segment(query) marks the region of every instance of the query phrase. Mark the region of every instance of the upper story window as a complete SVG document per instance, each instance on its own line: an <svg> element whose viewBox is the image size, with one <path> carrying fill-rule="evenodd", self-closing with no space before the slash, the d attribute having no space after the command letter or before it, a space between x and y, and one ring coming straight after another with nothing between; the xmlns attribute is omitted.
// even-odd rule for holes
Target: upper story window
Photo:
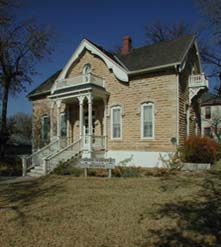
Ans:
<svg viewBox="0 0 221 247"><path fill-rule="evenodd" d="M85 75L90 74L92 70L91 65L92 64L87 63L89 64L85 64L83 68L83 75Z"/></svg>
<svg viewBox="0 0 221 247"><path fill-rule="evenodd" d="M114 139L121 139L122 137L122 115L121 111L122 111L120 106L114 106L116 107L112 107L111 112L111 138Z"/></svg>
<svg viewBox="0 0 221 247"><path fill-rule="evenodd" d="M150 102L149 103L145 103L141 105L141 138L146 139L150 138L150 139L154 138L154 104Z"/></svg>
<svg viewBox="0 0 221 247"><path fill-rule="evenodd" d="M45 116L42 116L41 121L41 139L43 143L48 142L49 140L49 128L50 130L49 123L49 117L47 115L43 115Z"/></svg>
<svg viewBox="0 0 221 247"><path fill-rule="evenodd" d="M211 107L210 106L206 106L205 109L205 119L210 119L211 117Z"/></svg>

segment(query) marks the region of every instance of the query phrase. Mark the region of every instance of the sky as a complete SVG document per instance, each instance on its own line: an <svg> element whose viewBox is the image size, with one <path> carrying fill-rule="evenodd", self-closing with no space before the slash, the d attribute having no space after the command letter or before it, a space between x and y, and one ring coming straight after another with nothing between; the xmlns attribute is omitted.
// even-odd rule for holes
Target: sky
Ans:
<svg viewBox="0 0 221 247"><path fill-rule="evenodd" d="M128 35L132 37L133 46L137 47L145 45L145 25L153 23L157 21L168 24L183 22L187 22L191 26L195 24L199 18L199 13L194 0L127 0L58 0L27 0L27 6L19 12L21 18L28 18L32 17L37 21L43 25L50 26L56 35L56 41L53 54L50 58L36 65L36 69L39 75L34 76L32 85L28 86L25 93L23 92L14 97L10 97L8 108L8 115L12 115L18 112L32 113L32 107L31 102L27 99L26 95L56 71L64 67L68 60L83 38L86 38L97 44L102 46L107 50L113 49L121 45L123 36Z"/></svg>

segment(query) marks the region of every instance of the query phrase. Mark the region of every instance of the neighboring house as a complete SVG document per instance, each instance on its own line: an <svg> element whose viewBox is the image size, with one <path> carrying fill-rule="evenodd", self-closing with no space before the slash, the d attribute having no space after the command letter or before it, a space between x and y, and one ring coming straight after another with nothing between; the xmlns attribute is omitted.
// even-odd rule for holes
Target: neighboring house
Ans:
<svg viewBox="0 0 221 247"><path fill-rule="evenodd" d="M83 39L63 69L57 72L28 95L33 105L33 152L37 151L28 161L28 166L33 167L40 164L39 173L42 168L44 173L51 171L61 159L66 160L79 153L82 157L107 157L115 158L118 165L127 161L127 165L133 165L151 167L160 165L159 154L165 154L176 150L177 145L181 145L186 137L200 132L200 108L197 100L202 91L208 87L208 82L203 74L196 39L192 34L177 39L139 48L132 48L132 40L127 35L123 40L123 47L120 54L112 54L87 39ZM41 149L45 145L50 144Z"/></svg>
<svg viewBox="0 0 221 247"><path fill-rule="evenodd" d="M210 137L216 139L217 141L221 141L221 96L217 96L208 92L204 94L203 95L201 101L201 117L202 125L201 123L202 131L201 129L202 136Z"/></svg>

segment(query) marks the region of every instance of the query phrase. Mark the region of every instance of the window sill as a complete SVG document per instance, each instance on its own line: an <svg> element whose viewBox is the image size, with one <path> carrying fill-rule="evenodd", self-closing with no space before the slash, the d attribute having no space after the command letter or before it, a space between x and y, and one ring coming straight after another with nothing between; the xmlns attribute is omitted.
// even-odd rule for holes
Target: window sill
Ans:
<svg viewBox="0 0 221 247"><path fill-rule="evenodd" d="M141 138L140 141L143 142L154 141L156 139L153 137L149 137L151 138Z"/></svg>

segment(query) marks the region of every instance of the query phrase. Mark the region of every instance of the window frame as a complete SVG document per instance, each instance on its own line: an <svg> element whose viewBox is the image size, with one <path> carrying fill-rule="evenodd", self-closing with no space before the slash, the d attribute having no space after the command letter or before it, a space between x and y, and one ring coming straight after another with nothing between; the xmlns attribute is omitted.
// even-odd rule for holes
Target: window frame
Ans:
<svg viewBox="0 0 221 247"><path fill-rule="evenodd" d="M86 63L88 64L84 64L82 72L83 75L87 75L91 73L92 71L92 67L90 63ZM89 72L86 73L86 71L89 67Z"/></svg>
<svg viewBox="0 0 221 247"><path fill-rule="evenodd" d="M111 140L122 140L122 133L123 129L122 120L122 107L120 105L116 105L116 106L111 107L111 129L110 127L111 131ZM114 137L113 134L114 130L113 132L113 112L115 109L119 109L120 111L119 110L120 114L119 112L120 116L120 137Z"/></svg>
<svg viewBox="0 0 221 247"><path fill-rule="evenodd" d="M141 136L141 140L153 140L155 137L155 107L153 102L144 102L146 103L142 103L140 107L141 107L141 111L140 126L141 130L140 132ZM144 107L146 106L151 106L152 108L152 136L146 136L145 138L144 133Z"/></svg>
<svg viewBox="0 0 221 247"><path fill-rule="evenodd" d="M205 106L205 119L211 119L211 106ZM207 114L207 110L208 108L210 112L209 113L209 118Z"/></svg>
<svg viewBox="0 0 221 247"><path fill-rule="evenodd" d="M212 131L211 127L204 127L204 137L208 137L211 138L212 134ZM209 132L210 132L208 136L206 133L209 128Z"/></svg>
<svg viewBox="0 0 221 247"><path fill-rule="evenodd" d="M50 138L50 119L48 115L43 115L41 118L41 142L44 143L48 143ZM47 136L46 140L44 137L45 135L44 131L45 131L44 129L45 119L48 119L48 127Z"/></svg>
<svg viewBox="0 0 221 247"><path fill-rule="evenodd" d="M67 116L66 112L61 112L60 115L60 120L59 118L60 124L59 123L60 127L59 134L61 138L66 138L68 134L67 131ZM62 117L64 117L64 119L66 128L65 132L66 130L66 135L62 135Z"/></svg>

